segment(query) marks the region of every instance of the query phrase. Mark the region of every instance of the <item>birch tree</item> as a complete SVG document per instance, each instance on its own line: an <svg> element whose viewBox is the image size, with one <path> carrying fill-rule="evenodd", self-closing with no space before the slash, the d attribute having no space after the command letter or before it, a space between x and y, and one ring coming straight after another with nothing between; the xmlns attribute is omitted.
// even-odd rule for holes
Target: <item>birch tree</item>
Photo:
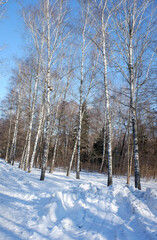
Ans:
<svg viewBox="0 0 157 240"><path fill-rule="evenodd" d="M89 85L87 89L86 95L85 95L83 100L82 105L87 103L89 97L93 84L93 82L95 78L97 70L96 71L99 57L99 54L96 54L94 58L92 60L93 62L91 68L90 66L91 73ZM72 168L72 163L73 165L74 158L77 148L79 133L79 127L77 130L76 137L72 153L71 157L67 171L66 176L69 176ZM79 121L81 121L81 122L78 123L82 126L82 121L84 115L84 111L82 107L81 118L80 117L80 111L79 114ZM80 166L80 155L79 158L79 163L78 165ZM79 167L78 172L78 177L79 175L80 167ZM81 135L80 136L81 138Z"/></svg>
<svg viewBox="0 0 157 240"><path fill-rule="evenodd" d="M38 84L39 83L40 75L42 60L43 49L44 41L44 33L45 29L44 28L44 24L42 14L40 10L35 9L34 11L26 11L28 10L23 11L23 15L26 25L29 30L34 43L34 46L36 51L37 57L37 61L36 59L37 64L36 75L34 83L34 89L32 102L31 106L30 119L26 140L26 145L24 149L23 157L22 162L24 162L24 170L26 171L28 167L29 160L30 154L31 139L32 133L33 121L34 117L36 100Z"/></svg>
<svg viewBox="0 0 157 240"><path fill-rule="evenodd" d="M63 100L61 106L60 114L58 120L57 132L57 136L55 142L53 156L52 162L51 163L49 172L52 173L53 173L55 161L57 148L59 137L59 133L62 119L63 115L63 112L64 110L66 97L69 85L69 80L70 74L67 80L67 83L64 94Z"/></svg>
<svg viewBox="0 0 157 240"><path fill-rule="evenodd" d="M84 67L85 55L85 51L88 46L90 43L87 41L86 43L86 39L85 35L88 22L89 10L89 0L87 3L87 12L84 12L83 7L85 7L86 6L82 6L82 16L83 20L82 37L82 41L81 52L82 50L81 59L81 68L80 72L81 76L80 82L79 93L80 97L79 102L79 124L78 128L77 145L77 156L76 173L76 179L79 179L80 177L80 155L81 137L82 119L82 115L83 97L83 92L84 74Z"/></svg>
<svg viewBox="0 0 157 240"><path fill-rule="evenodd" d="M41 110L39 116L38 126L36 136L34 145L33 150L33 151L29 165L28 172L31 172L32 168L33 167L36 153L39 139L40 139L41 134L44 124L45 119L44 106L42 101L42 103Z"/></svg>
<svg viewBox="0 0 157 240"><path fill-rule="evenodd" d="M152 37L156 26L154 22L156 10L156 7L153 3L153 1L143 0L145 1L135 0L123 0L122 6L119 10L115 15L114 20L114 28L116 33L119 40L116 44L119 55L119 59L117 59L117 55L114 55L114 59L118 68L121 72L124 78L129 85L130 93L130 104L132 124L134 154L135 174L135 188L141 189L140 177L139 154L138 140L137 123L137 97L141 87L147 80L149 76L150 67L153 60L155 51L156 51L154 46L154 53L150 48L151 44L153 45Z"/></svg>
<svg viewBox="0 0 157 240"><path fill-rule="evenodd" d="M108 66L107 51L108 35L109 21L113 13L113 12L120 6L116 4L115 3L113 7L109 0L102 0L100 1L92 1L92 7L90 13L90 14L94 21L94 28L92 34L92 35L95 34L95 36L92 41L94 42L94 43L98 48L102 55L103 67L104 88L105 90L105 101L106 107L105 105L106 113L106 118L107 138L108 168L108 180L107 184L108 186L112 185L112 128L111 124L110 107L110 103L108 85L108 78L107 80L108 74Z"/></svg>
<svg viewBox="0 0 157 240"><path fill-rule="evenodd" d="M18 72L19 70L17 77L17 103L16 116L15 121L14 132L11 146L10 150L10 154L8 162L9 163L13 165L14 165L16 150L17 137L18 131L18 127L20 115L21 107L22 91L22 81L21 76L22 78L21 71L21 66L19 63L19 68Z"/></svg>
<svg viewBox="0 0 157 240"><path fill-rule="evenodd" d="M8 140L6 152L5 161L7 162L8 161L9 153L10 143L11 139L11 135L12 121L13 121L12 117L13 119L12 114L12 103L10 99L9 100L10 107L9 120L9 125Z"/></svg>
<svg viewBox="0 0 157 240"><path fill-rule="evenodd" d="M65 26L65 17L67 13L67 9L63 7L65 1L61 0L57 0L56 2L51 5L50 1L48 0L44 0L43 3L44 14L46 25L46 35L45 35L47 47L47 73L45 81L46 83L46 94L45 103L44 103L46 111L45 120L45 131L44 136L45 140L43 156L42 163L40 180L44 180L45 176L45 173L47 165L49 149L50 139L50 93L53 88L53 84L51 81L51 69L52 65L56 62L58 58L57 58L61 50L61 46L67 37L67 35L63 33L63 30Z"/></svg>
<svg viewBox="0 0 157 240"><path fill-rule="evenodd" d="M56 131L55 129L56 135L55 143L54 145L53 156L52 160L50 164L50 168L49 172L52 173L53 173L56 157L58 143L59 141L59 137L61 125L65 108L65 104L67 95L69 88L70 81L71 75L73 71L73 61L75 57L75 53L73 53L73 57L71 53L73 49L73 47L71 43L70 46L69 53L66 52L63 48L64 45L63 40L63 35L61 32L61 42L62 48L61 46L63 52L61 56L60 65L59 71L61 76L60 79L60 80L65 78L65 85L67 86L63 87L63 98L62 100L61 98L62 96L62 94L60 94L60 98L61 100L62 102L60 107L60 100L58 101L57 108L54 125L56 125L56 121L58 121L58 125ZM68 58L68 63L64 73L63 66L63 56ZM59 111L59 106L60 108L60 114ZM57 116L58 115L60 116Z"/></svg>

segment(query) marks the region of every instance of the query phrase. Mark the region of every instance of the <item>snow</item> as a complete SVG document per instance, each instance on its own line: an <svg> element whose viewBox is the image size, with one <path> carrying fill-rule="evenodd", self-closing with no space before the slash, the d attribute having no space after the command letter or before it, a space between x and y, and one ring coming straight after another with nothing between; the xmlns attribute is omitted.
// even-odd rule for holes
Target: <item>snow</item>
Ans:
<svg viewBox="0 0 157 240"><path fill-rule="evenodd" d="M157 184L152 180L147 181L142 178L142 190L140 191L134 188L134 181L132 177L130 187L126 185L126 177L113 177L113 186L107 187L107 178L104 174L82 172L80 181L75 179L75 175L73 172L69 178L65 176L65 172L58 169L52 174L46 173L45 181L40 181L40 169L33 169L32 173L28 173L18 169L18 165L12 166L0 159L0 240L25 240L29 239L36 240L76 240L157 240Z"/></svg>

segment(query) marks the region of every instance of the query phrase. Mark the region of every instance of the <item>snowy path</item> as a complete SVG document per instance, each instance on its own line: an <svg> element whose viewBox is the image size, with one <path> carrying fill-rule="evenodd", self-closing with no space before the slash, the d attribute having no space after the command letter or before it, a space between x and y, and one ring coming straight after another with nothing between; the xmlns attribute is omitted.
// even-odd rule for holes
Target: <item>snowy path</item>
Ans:
<svg viewBox="0 0 157 240"><path fill-rule="evenodd" d="M31 174L22 171L17 168L17 165L13 167L0 160L0 240L25 240L29 239L36 240L51 240L55 239L62 240L115 240L157 240L157 185L154 181L142 182L142 191L135 190L132 186L128 188L125 184L126 180L124 177L113 178L114 186L106 188L106 176L95 173L81 173L81 180L75 180L75 175L72 173L70 178L65 177L65 172L57 171L53 175L47 174L44 182L39 181L40 171L35 168Z"/></svg>

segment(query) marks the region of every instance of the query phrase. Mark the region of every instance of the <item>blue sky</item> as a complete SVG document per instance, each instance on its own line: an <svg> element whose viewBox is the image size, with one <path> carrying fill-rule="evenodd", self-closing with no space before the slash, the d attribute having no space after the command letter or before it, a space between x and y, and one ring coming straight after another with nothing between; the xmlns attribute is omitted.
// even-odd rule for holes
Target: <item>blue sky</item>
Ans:
<svg viewBox="0 0 157 240"><path fill-rule="evenodd" d="M0 22L0 48L2 48L2 51L0 51L0 101L5 97L9 84L9 79L11 75L11 69L12 69L14 65L14 61L15 57L21 57L24 53L24 48L22 35L24 34L23 21L22 17L20 15L19 6L16 0L9 0L7 4L6 5L6 9L5 18L1 19ZM28 4L35 2L35 0L26 0L25 3Z"/></svg>
<svg viewBox="0 0 157 240"><path fill-rule="evenodd" d="M14 0L10 0L6 5L6 9L5 18L1 19L0 22L0 48L3 48L0 52L0 100L2 100L6 94L10 76L11 74L11 70L14 64L14 60L15 56L20 56L22 53L22 49L20 46L22 42L21 33L20 34L22 27L22 20L19 13L19 7L16 1Z"/></svg>

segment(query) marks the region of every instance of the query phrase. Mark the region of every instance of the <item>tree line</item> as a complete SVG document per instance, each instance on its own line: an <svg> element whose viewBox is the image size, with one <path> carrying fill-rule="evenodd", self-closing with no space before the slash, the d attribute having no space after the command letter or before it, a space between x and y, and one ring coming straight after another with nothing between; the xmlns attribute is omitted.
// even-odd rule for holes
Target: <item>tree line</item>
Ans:
<svg viewBox="0 0 157 240"><path fill-rule="evenodd" d="M156 89L156 55L157 51L156 44L156 11L157 5L155 0L125 0L119 1L103 0L86 0L76 1L73 9L71 0L39 0L36 5L26 6L20 5L25 27L25 40L26 56L16 60L16 66L12 71L12 76L10 80L10 88L6 97L1 103L0 133L1 131L0 148L1 157L11 164L18 160L20 169L31 172L32 167L40 167L41 171L40 180L44 180L47 168L51 174L55 167L65 167L68 177L71 170L76 168L76 178L80 179L80 170L84 170L104 172L108 174L108 186L112 185L112 175L122 174L127 176L127 181L129 185L131 173L135 175L135 187L141 190L140 175L156 178L157 140Z"/></svg>

